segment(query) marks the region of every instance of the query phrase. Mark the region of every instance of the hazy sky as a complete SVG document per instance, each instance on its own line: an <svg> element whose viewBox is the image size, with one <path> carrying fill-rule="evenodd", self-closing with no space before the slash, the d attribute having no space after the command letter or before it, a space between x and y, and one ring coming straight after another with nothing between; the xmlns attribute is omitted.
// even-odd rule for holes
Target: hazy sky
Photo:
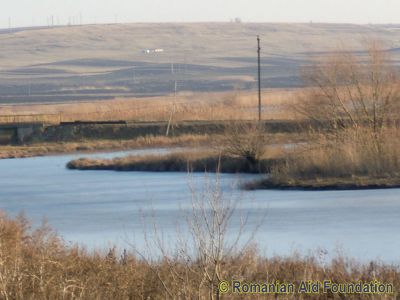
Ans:
<svg viewBox="0 0 400 300"><path fill-rule="evenodd" d="M258 22L340 22L363 23L400 23L400 0L0 0L1 5L0 14L0 27L7 28L11 23L11 27L38 25L46 25L50 22L52 15L54 24L79 23L81 19L83 23L126 22L168 22L175 21L179 22L210 21L227 21L238 16L245 22L253 21Z"/></svg>

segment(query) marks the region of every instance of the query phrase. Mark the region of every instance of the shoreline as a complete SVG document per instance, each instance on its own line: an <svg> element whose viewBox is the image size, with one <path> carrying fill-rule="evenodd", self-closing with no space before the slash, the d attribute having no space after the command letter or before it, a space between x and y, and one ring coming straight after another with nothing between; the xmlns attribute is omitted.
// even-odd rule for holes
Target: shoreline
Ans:
<svg viewBox="0 0 400 300"><path fill-rule="evenodd" d="M268 174L273 167L282 161L278 158L263 159L259 163L254 165L250 164L243 158L224 156L219 156L211 152L199 153L176 152L176 153L156 155L138 156L131 156L109 159L99 159L81 158L67 162L66 169L84 171L88 170L126 172L132 172L136 171L147 172L216 172L230 174L234 173L253 174L259 174L262 176ZM400 188L400 178L381 178L361 177L349 178L317 178L313 180L297 180L279 181L270 178L257 180L246 183L242 185L242 189L247 190L263 190L267 189L274 190L324 191L364 190L379 189L391 189Z"/></svg>
<svg viewBox="0 0 400 300"><path fill-rule="evenodd" d="M309 191L340 191L363 190L393 189L400 188L400 178L381 178L359 177L353 178L330 178L298 181L294 180L291 182L281 182L270 179L257 180L244 185L244 189L249 190L286 190Z"/></svg>

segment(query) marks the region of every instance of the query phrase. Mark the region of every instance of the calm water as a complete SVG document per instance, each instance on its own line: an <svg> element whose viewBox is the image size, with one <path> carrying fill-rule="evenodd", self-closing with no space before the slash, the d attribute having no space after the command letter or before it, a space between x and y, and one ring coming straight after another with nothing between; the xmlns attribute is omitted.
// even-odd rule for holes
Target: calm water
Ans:
<svg viewBox="0 0 400 300"><path fill-rule="evenodd" d="M205 185L205 174L165 173L97 171L73 171L65 169L65 164L71 159L84 156L111 157L126 154L126 152L89 155L73 155L4 160L0 160L0 208L13 215L23 211L35 224L39 224L44 217L67 241L83 243L90 247L107 247L114 243L123 248L128 248L133 244L139 247L143 246L143 224L150 219L142 216L150 215L169 242L174 244L177 225L183 219L183 211L191 206L190 185L200 189ZM238 214L249 216L248 230L255 226L263 216L267 216L256 236L257 243L266 255L280 254L285 256L295 250L305 254L320 248L326 249L331 256L338 251L363 261L377 258L390 263L400 261L400 204L399 189L358 191L321 191L315 192L293 191L269 191L241 192L235 186L238 182L250 179L255 176L221 175L221 185L226 194L234 194L242 200ZM233 232L238 229L239 218L236 214L232 227ZM149 153L149 150L140 150L133 153ZM208 175L211 181L213 175Z"/></svg>

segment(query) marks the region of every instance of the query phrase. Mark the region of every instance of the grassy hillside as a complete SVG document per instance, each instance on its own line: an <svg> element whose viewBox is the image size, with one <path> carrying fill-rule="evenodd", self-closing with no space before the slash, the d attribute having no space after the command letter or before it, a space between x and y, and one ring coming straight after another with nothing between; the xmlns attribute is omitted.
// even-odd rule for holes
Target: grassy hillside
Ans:
<svg viewBox="0 0 400 300"><path fill-rule="evenodd" d="M29 28L10 31L4 30L0 31L0 103L40 102L78 100L106 99L115 97L161 95L172 93L174 89L174 81L178 80L178 90L195 91L223 91L235 89L255 89L256 63L256 35L261 35L263 52L263 87L297 87L302 84L298 77L299 67L308 63L315 56L325 55L337 47L342 45L355 51L362 49L365 40L379 37L393 53L396 59L400 53L400 26L345 25L329 24L282 24L236 23L138 24L87 25L82 26ZM163 48L165 52L144 54L143 49Z"/></svg>

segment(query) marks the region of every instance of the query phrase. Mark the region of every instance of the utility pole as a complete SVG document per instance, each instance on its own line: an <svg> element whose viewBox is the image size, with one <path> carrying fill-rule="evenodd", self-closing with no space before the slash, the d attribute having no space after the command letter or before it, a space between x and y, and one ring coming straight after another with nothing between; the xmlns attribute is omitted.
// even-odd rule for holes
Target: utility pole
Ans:
<svg viewBox="0 0 400 300"><path fill-rule="evenodd" d="M261 120L261 70L260 53L261 53L260 40L259 36L257 36L257 42L258 46L257 50L258 56L258 117L259 123Z"/></svg>
<svg viewBox="0 0 400 300"><path fill-rule="evenodd" d="M166 132L166 136L170 135L169 134L170 129L172 125L172 123L176 108L176 104L177 90L177 82L175 78L174 87L174 98L171 112L170 113L170 117L168 123Z"/></svg>

